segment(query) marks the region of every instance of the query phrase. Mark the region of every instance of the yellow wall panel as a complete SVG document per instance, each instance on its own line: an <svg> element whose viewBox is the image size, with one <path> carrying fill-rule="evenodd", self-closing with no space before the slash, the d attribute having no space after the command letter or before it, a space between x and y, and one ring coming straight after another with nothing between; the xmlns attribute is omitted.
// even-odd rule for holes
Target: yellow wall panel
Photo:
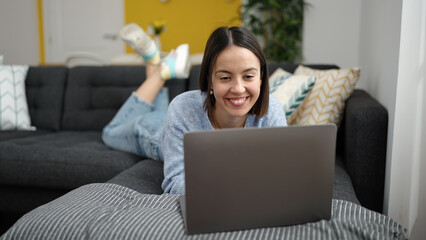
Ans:
<svg viewBox="0 0 426 240"><path fill-rule="evenodd" d="M165 3L158 0L124 0L125 16L125 23L136 23L146 30L151 22L158 19L162 19L166 21L167 29L160 37L163 51L169 51L178 45L184 43L189 43L191 54L204 52L204 47L209 36L216 27L223 26L240 25L239 16L239 11L241 4L241 0L169 0ZM128 47L127 51L132 52Z"/></svg>
<svg viewBox="0 0 426 240"><path fill-rule="evenodd" d="M45 63L45 59L44 42L44 35L43 20L42 1L43 0L37 0L38 21L39 33L39 44L40 64L44 64Z"/></svg>
<svg viewBox="0 0 426 240"><path fill-rule="evenodd" d="M189 43L191 54L204 52L205 43L213 30L217 27L222 26L241 25L239 18L239 13L241 4L241 0L169 0L164 3L159 0L123 0L125 12L125 23L129 23L133 22L138 24L146 30L151 22L155 20L162 19L167 22L167 30L161 34L162 50L167 52L183 43ZM44 50L42 12L42 0L37 0L38 4L39 20L40 56L40 62L44 63L45 59ZM127 52L132 52L131 48L127 47Z"/></svg>

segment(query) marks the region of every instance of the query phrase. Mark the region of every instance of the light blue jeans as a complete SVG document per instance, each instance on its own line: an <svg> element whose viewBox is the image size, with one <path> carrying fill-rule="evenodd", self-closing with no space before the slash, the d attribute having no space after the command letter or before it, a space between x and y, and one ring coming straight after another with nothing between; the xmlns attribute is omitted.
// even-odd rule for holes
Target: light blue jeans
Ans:
<svg viewBox="0 0 426 240"><path fill-rule="evenodd" d="M133 153L143 157L163 161L163 157L160 142L168 107L169 101L167 88L163 88L157 96L153 104L148 103L140 98L133 92L119 110L111 122L103 128L102 138L105 144L115 149Z"/></svg>

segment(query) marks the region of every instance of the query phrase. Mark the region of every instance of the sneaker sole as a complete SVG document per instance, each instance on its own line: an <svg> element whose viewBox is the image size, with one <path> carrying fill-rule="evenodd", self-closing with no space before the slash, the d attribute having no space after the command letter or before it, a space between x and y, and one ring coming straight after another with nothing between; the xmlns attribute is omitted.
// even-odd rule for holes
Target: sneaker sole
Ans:
<svg viewBox="0 0 426 240"><path fill-rule="evenodd" d="M144 46L148 45L149 40L151 40L149 36L137 25L133 23L132 23L125 25L120 32L120 38L133 49L137 51L143 51L137 46L136 41L141 41Z"/></svg>
<svg viewBox="0 0 426 240"><path fill-rule="evenodd" d="M176 72L176 78L188 78L189 76L190 65L189 52L189 45L187 44L182 44L177 47L175 51L177 53L176 66L175 70Z"/></svg>

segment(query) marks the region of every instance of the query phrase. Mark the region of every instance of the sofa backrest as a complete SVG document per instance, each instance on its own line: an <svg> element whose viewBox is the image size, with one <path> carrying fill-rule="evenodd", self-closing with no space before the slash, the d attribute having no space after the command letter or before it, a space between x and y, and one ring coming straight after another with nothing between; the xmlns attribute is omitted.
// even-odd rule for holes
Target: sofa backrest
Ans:
<svg viewBox="0 0 426 240"><path fill-rule="evenodd" d="M145 66L81 66L72 68L62 67L30 67L26 81L27 97L32 124L39 129L50 130L100 131L112 118L129 96L145 79ZM168 87L170 100L184 91L199 89L198 81L200 69L200 65L196 65L191 68L189 79L175 79L167 81L165 86ZM279 67L291 73L297 68L298 64L268 64L270 75ZM306 65L318 69L324 69L339 68L335 65L321 65Z"/></svg>
<svg viewBox="0 0 426 240"><path fill-rule="evenodd" d="M50 130L60 130L61 126L62 113L63 99L68 71L68 68L64 67L30 67L27 74L26 81L26 90L28 106L31 120L31 125L37 127L37 129Z"/></svg>
<svg viewBox="0 0 426 240"><path fill-rule="evenodd" d="M69 73L67 86L65 94L64 111L62 125L62 130L97 131L102 130L105 125L109 123L118 110L131 94L131 92L136 90L145 79L145 66L82 66L69 69ZM170 100L186 90L187 79L174 79L168 81L165 86L169 88Z"/></svg>

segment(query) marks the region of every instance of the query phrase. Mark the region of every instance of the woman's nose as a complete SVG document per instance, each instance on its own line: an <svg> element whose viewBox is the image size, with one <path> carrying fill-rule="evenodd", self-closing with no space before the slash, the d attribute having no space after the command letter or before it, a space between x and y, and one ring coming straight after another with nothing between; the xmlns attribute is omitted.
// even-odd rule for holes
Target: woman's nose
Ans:
<svg viewBox="0 0 426 240"><path fill-rule="evenodd" d="M232 92L237 93L241 93L245 91L245 87L243 81L238 79L236 81L235 80L231 89Z"/></svg>

